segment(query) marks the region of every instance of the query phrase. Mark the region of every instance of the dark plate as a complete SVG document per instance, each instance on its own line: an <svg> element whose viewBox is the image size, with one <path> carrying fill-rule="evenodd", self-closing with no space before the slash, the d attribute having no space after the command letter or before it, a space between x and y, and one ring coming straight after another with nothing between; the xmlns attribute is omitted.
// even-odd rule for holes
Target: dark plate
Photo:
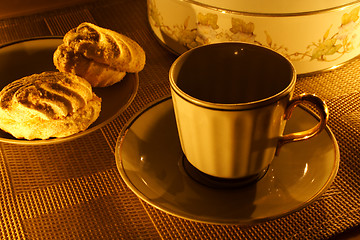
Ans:
<svg viewBox="0 0 360 240"><path fill-rule="evenodd" d="M29 39L8 44L0 47L0 89L13 81L29 75L46 71L57 71L53 63L53 54L56 49L62 42L62 37L47 37L43 38ZM74 139L83 136L100 128L107 124L127 108L134 98L137 92L139 84L138 74L127 74L125 78L118 83L108 87L102 88L92 88L96 95L102 98L102 107L99 118L86 130L70 136L62 138L53 138L46 140L33 140L15 139L12 135L0 130L0 141L5 142L19 144L49 144L58 143Z"/></svg>

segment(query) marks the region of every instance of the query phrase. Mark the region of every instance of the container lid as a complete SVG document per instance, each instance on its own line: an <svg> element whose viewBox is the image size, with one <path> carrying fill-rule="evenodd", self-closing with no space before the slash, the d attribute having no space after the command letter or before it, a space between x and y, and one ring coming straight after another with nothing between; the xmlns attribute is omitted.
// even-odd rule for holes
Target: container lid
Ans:
<svg viewBox="0 0 360 240"><path fill-rule="evenodd" d="M187 2L207 6L213 8L219 8L224 10L235 11L246 13L261 14L279 14L290 15L332 10L341 9L341 8L359 3L360 4L359 0L354 1L354 0L302 0L301 1L297 0L289 1L291 0L258 0L254 1L242 0L224 0L220 1L216 0L184 0Z"/></svg>

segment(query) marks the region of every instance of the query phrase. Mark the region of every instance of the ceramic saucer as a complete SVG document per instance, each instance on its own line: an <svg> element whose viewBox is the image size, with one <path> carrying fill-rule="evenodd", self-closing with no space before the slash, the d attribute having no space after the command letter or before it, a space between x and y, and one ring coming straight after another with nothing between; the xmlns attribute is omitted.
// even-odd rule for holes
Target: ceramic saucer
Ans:
<svg viewBox="0 0 360 240"><path fill-rule="evenodd" d="M171 97L160 100L148 107L128 122L119 136L116 147L116 161L119 172L130 189L140 198L151 205L161 210L178 217L201 222L219 224L248 224L280 217L301 209L312 202L328 188L336 176L339 164L339 152L337 143L334 136L329 128L310 140L283 145L279 156L275 158L264 176L254 183L245 186L234 188L213 188L196 181L184 171L183 157L176 126ZM286 132L291 132L308 129L318 122L317 118L304 108L297 107L294 112L286 127Z"/></svg>

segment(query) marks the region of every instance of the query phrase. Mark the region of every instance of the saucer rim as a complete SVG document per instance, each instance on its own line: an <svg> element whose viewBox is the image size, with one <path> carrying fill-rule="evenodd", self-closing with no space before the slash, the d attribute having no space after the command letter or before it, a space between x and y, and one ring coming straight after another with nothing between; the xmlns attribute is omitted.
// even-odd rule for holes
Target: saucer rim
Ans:
<svg viewBox="0 0 360 240"><path fill-rule="evenodd" d="M141 191L135 186L129 178L123 166L123 161L120 154L124 140L128 131L135 122L147 111L163 103L172 99L171 95L168 95L149 103L128 120L122 129L118 137L115 148L115 157L117 169L126 185L138 198L153 207L163 212L179 218L200 223L222 225L235 225L246 226L264 222L284 217L300 210L306 207L312 203L325 193L329 189L337 175L340 163L340 153L339 146L335 137L335 136L327 124L325 130L332 143L334 151L334 161L331 173L329 175L328 179L318 191L311 197L298 206L281 213L261 218L253 218L248 220L231 218L223 219L199 216L199 215L189 213L185 216L175 209L167 208L158 205L152 201ZM304 106L300 105L298 107L305 111L317 120L320 120L312 111Z"/></svg>

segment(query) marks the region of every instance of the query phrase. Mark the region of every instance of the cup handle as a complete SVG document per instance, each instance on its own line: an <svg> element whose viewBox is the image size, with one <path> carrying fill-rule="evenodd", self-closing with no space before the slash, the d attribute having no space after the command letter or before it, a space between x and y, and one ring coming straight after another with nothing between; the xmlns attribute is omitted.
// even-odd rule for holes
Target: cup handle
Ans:
<svg viewBox="0 0 360 240"><path fill-rule="evenodd" d="M289 103L285 111L284 118L286 120L290 119L291 115L293 111L296 106L303 102L307 102L312 104L316 107L319 112L320 116L320 120L318 124L312 128L304 131L288 134L281 137L278 142L276 151L275 155L278 155L281 147L285 144L293 142L305 140L315 136L321 132L325 127L329 117L328 108L325 102L317 96L310 94L304 93L300 95L293 98Z"/></svg>

